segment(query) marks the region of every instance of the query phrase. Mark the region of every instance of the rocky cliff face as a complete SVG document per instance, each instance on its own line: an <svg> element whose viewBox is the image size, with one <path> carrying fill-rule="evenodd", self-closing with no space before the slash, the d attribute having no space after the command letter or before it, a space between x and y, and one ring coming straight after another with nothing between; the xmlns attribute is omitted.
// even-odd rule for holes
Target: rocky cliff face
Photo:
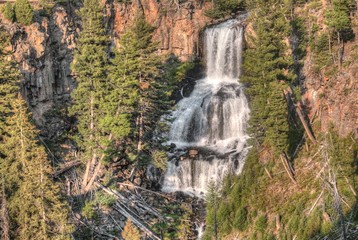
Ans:
<svg viewBox="0 0 358 240"><path fill-rule="evenodd" d="M307 50L307 54L303 64L301 79L303 94L303 101L307 109L312 120L320 123L320 128L321 132L327 132L329 127L333 124L338 133L342 136L346 136L351 133L358 135L358 104L357 99L358 91L357 87L358 71L358 44L357 40L358 32L358 18L352 16L352 24L355 37L344 44L342 64L338 64L338 54L340 46L333 46L332 57L335 63L330 66L323 66L318 72L313 70L313 66L315 61L312 50L308 45ZM297 9L297 14L306 19L315 15L316 24L322 32L327 30L324 19L324 13L328 7L326 3L319 8L307 10L307 6L302 9ZM307 30L307 35L311 34L310 30Z"/></svg>
<svg viewBox="0 0 358 240"><path fill-rule="evenodd" d="M11 23L0 16L0 24L4 25L13 35L13 48L15 60L19 63L23 76L21 84L21 90L33 112L34 118L40 127L51 124L50 128L61 128L61 122L51 123L47 122L44 114L58 107L62 107L69 103L71 90L76 86L72 78L70 69L77 36L81 26L76 13L77 9L70 5L56 5L48 18L36 16L36 22L29 26L23 27ZM200 0L191 0L178 4L174 1L140 0L142 1L134 1L130 4L107 1L105 6L106 26L115 44L121 35L132 22L138 12L143 12L146 18L156 29L154 38L159 44L158 53L163 54L173 53L184 61L195 59L199 56L200 32L211 20L204 15L205 10L210 8L211 3L204 3Z"/></svg>
<svg viewBox="0 0 358 240"><path fill-rule="evenodd" d="M114 25L114 30L115 36L119 37L132 22L138 12L139 11L143 12L148 22L157 28L156 29L153 39L159 43L159 50L161 54L173 53L183 61L192 60L200 55L200 47L201 45L200 34L203 29L211 20L204 15L205 11L211 7L211 2L206 2L199 0L182 1L183 3L179 4L175 4L175 1L170 1L142 0L138 2L134 0L131 5L125 4L115 4L114 9L115 16Z"/></svg>
<svg viewBox="0 0 358 240"><path fill-rule="evenodd" d="M63 106L70 101L70 93L74 86L74 83L71 77L70 66L72 59L72 53L75 47L76 25L73 11L69 8L58 6L53 9L50 18L41 18L37 16L37 21L29 26L23 27L15 25L3 20L3 23L13 35L12 41L14 58L19 64L23 77L21 81L21 91L32 110L34 118L40 126L44 126L46 120L43 114L59 106ZM45 127L55 129L62 128L63 122L57 118L55 125Z"/></svg>

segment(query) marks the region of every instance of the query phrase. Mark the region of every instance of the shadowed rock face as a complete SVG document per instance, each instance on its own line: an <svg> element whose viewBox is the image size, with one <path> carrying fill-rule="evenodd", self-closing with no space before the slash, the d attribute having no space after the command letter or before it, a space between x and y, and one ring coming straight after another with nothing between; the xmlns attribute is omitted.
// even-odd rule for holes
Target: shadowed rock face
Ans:
<svg viewBox="0 0 358 240"><path fill-rule="evenodd" d="M14 35L12 42L13 42L14 58L19 64L23 77L21 84L21 89L24 96L32 110L34 118L40 126L45 123L44 114L53 108L57 105L62 106L70 101L70 93L74 86L74 82L71 77L70 66L72 59L72 54L75 47L76 27L75 16L73 12L61 6L57 6L53 11L49 18L42 18L41 20L23 28L12 25L11 31Z"/></svg>

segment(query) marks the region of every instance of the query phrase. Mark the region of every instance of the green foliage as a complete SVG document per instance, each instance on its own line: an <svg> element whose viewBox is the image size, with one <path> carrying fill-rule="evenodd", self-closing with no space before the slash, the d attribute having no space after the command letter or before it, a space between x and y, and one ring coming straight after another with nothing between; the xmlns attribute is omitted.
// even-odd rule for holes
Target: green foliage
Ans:
<svg viewBox="0 0 358 240"><path fill-rule="evenodd" d="M152 157L152 162L156 168L158 168L164 171L167 169L167 163L168 159L167 152L165 151L158 150L154 150L151 155Z"/></svg>
<svg viewBox="0 0 358 240"><path fill-rule="evenodd" d="M244 231L248 226L248 211L246 207L240 207L235 214L236 218L235 217L234 227L240 230L240 231Z"/></svg>
<svg viewBox="0 0 358 240"><path fill-rule="evenodd" d="M9 2L8 2L2 7L1 11L4 17L12 22L16 21L15 20L15 10L13 4L12 4Z"/></svg>
<svg viewBox="0 0 358 240"><path fill-rule="evenodd" d="M292 71L293 59L286 53L287 47L282 40L289 35L290 24L285 19L285 11L277 10L278 8L272 5L274 1L268 1L266 2L251 2L250 7L255 10L255 18L253 25L256 35L250 38L250 47L244 52L243 75L240 80L248 85L247 92L250 98L251 108L252 112L249 131L253 134L256 140L260 144L265 144L271 147L278 153L283 151L287 151L289 143L288 140L289 127L288 118L288 111L283 92L284 89L288 88L288 83L292 82L296 76ZM281 3L282 8L285 8L285 4ZM266 18L272 19L266 22Z"/></svg>
<svg viewBox="0 0 358 240"><path fill-rule="evenodd" d="M326 24L330 27L333 32L337 34L338 40L343 39L343 41L349 40L353 37L351 27L351 20L349 15L350 11L351 0L333 0L331 8L330 8L326 11L325 16Z"/></svg>
<svg viewBox="0 0 358 240"><path fill-rule="evenodd" d="M207 203L206 227L205 232L203 238L205 240L207 239L210 240L214 235L217 240L218 238L218 228L219 222L217 214L219 205L219 189L218 185L214 182L210 182L208 188L207 193L205 199Z"/></svg>
<svg viewBox="0 0 358 240"><path fill-rule="evenodd" d="M109 207L113 206L113 205L116 201L116 197L112 195L105 194L102 192L97 192L96 195L96 201L99 205L107 207Z"/></svg>
<svg viewBox="0 0 358 240"><path fill-rule="evenodd" d="M77 127L79 135L76 137L76 141L83 151L83 159L87 160L97 155L99 146L103 146L107 135L110 134L106 131L101 131L100 122L102 120L103 112L106 107L104 101L107 91L108 86L107 75L107 65L108 67L107 51L109 43L109 39L106 34L104 25L101 5L96 0L84 0L84 6L80 11L80 15L82 19L82 25L83 29L78 38L77 45L77 49L74 54L74 59L71 67L75 75L77 86L71 95L73 101L73 105L69 111L71 116L77 117Z"/></svg>
<svg viewBox="0 0 358 240"><path fill-rule="evenodd" d="M214 3L213 8L206 11L205 14L209 17L215 19L223 18L224 17L238 10L239 9L244 7L244 0L214 0L213 3Z"/></svg>
<svg viewBox="0 0 358 240"><path fill-rule="evenodd" d="M12 233L11 238L22 239L68 239L69 235L72 230L72 226L67 222L68 218L68 207L59 196L60 194L58 185L53 182L52 177L52 169L44 148L40 146L37 140L38 132L31 122L26 103L18 94L19 71L11 60L10 55L6 48L9 44L9 37L4 30L0 27L0 143L0 173L4 195L2 195L2 201L7 200L7 205L2 206L4 211L8 208L10 220L10 226Z"/></svg>
<svg viewBox="0 0 358 240"><path fill-rule="evenodd" d="M314 41L311 45L313 51L314 61L314 72L319 73L323 67L331 65L333 63L332 58L330 52L329 40L329 36L327 33L323 32L316 37Z"/></svg>
<svg viewBox="0 0 358 240"><path fill-rule="evenodd" d="M260 215L262 216L258 217L255 223L255 226L256 230L262 233L266 230L267 224L267 219L265 215Z"/></svg>
<svg viewBox="0 0 358 240"><path fill-rule="evenodd" d="M68 216L68 209L67 205L63 203L59 196L59 187L51 180L52 168L43 147L39 146L37 140L37 132L30 122L25 101L20 97L12 101L12 115L7 116L5 130L6 134L0 147L5 156L5 161L1 163L0 168L2 174L6 179L6 185L8 192L10 214L14 222L13 226L16 227L16 236L20 239L68 239L72 229L71 225L67 222Z"/></svg>
<svg viewBox="0 0 358 240"><path fill-rule="evenodd" d="M11 59L11 53L9 48L10 44L10 37L8 33L0 26L0 136L0 140L4 136L3 131L5 121L6 117L11 111L11 105L10 105L12 101L15 97L18 90L18 86L20 74L15 63Z"/></svg>
<svg viewBox="0 0 358 240"><path fill-rule="evenodd" d="M21 24L26 25L30 25L33 21L33 10L28 0L16 0L15 3L15 9L16 21Z"/></svg>
<svg viewBox="0 0 358 240"><path fill-rule="evenodd" d="M82 209L82 214L85 218L90 219L96 218L97 216L96 210L95 209L95 205L94 201L86 201L84 207Z"/></svg>

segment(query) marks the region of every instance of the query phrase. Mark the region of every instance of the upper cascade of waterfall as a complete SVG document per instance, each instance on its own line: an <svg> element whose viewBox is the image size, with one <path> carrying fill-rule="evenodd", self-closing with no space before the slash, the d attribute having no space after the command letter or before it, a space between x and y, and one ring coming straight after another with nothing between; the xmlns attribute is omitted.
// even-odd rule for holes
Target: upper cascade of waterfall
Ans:
<svg viewBox="0 0 358 240"><path fill-rule="evenodd" d="M225 151L228 146L234 145L246 136L245 130L249 112L246 98L238 81L241 67L241 59L243 44L243 28L238 20L230 20L205 30L205 44L207 68L207 77L197 81L194 89L190 97L182 99L178 104L177 109L173 114L174 121L171 127L169 137L171 142L181 146L200 146L213 147L217 150Z"/></svg>
<svg viewBox="0 0 358 240"><path fill-rule="evenodd" d="M228 81L237 81L240 74L241 60L242 51L243 45L242 43L243 39L243 28L237 20L230 20L228 21L213 27L209 28L205 31L205 43L207 67L207 79L211 82L216 83Z"/></svg>
<svg viewBox="0 0 358 240"><path fill-rule="evenodd" d="M167 192L182 191L199 196L203 196L210 181L218 183L229 173L239 173L243 165L247 150L246 141L248 137L246 133L246 126L250 111L246 97L243 91L243 87L239 82L242 55L243 27L238 20L229 20L218 25L205 29L205 56L207 68L206 77L197 81L195 86L190 96L182 99L177 105L176 110L171 113L173 120L170 127L169 136L169 142L177 147L169 155L170 159L163 183L162 190ZM187 152L194 149L198 153L194 158L190 157Z"/></svg>

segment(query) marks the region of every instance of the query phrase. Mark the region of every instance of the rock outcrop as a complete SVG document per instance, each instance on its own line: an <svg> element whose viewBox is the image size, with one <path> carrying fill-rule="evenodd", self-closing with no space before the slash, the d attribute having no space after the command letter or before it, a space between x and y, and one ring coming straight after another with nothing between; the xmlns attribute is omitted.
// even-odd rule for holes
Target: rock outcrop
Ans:
<svg viewBox="0 0 358 240"><path fill-rule="evenodd" d="M28 26L22 26L12 25L10 29L13 35L12 43L13 43L14 58L19 64L23 77L21 84L21 89L22 93L32 110L34 118L40 126L45 123L44 114L58 105L63 105L69 102L70 98L70 93L74 86L70 70L70 65L72 61L72 53L75 47L76 25L73 11L62 6L58 6L53 9L50 18L41 17L34 23Z"/></svg>
<svg viewBox="0 0 358 240"><path fill-rule="evenodd" d="M63 4L58 4L53 8L49 17L42 17L36 14L36 21L29 26L21 26L11 23L0 16L0 24L4 25L13 35L13 44L14 58L19 64L23 77L21 84L21 90L24 96L32 110L34 118L39 126L48 128L48 120L45 116L49 111L65 107L70 101L70 94L75 85L70 68L73 57L73 52L76 46L76 38L81 27L81 23L76 14L77 9L73 5ZM129 3L106 1L105 14L106 26L114 44L133 21L137 14L143 13L148 22L156 28L154 39L159 45L158 54L166 54L173 53L183 61L195 59L200 56L200 32L211 20L204 15L206 9L210 8L211 3L200 0L189 0L179 4L178 1L170 1L142 0ZM54 128L61 127L56 122Z"/></svg>
<svg viewBox="0 0 358 240"><path fill-rule="evenodd" d="M138 12L143 12L147 20L150 24L156 27L154 38L159 44L159 50L161 54L173 53L183 61L190 60L199 56L201 52L200 47L202 46L200 38L200 34L206 25L212 21L209 18L205 16L205 11L211 7L211 2L206 2L199 0L180 1L181 3L175 4L179 1L166 0L164 1L148 0L143 0L139 1L133 1L132 5L124 4L115 4L115 11L114 32L116 36L120 36L132 22Z"/></svg>

